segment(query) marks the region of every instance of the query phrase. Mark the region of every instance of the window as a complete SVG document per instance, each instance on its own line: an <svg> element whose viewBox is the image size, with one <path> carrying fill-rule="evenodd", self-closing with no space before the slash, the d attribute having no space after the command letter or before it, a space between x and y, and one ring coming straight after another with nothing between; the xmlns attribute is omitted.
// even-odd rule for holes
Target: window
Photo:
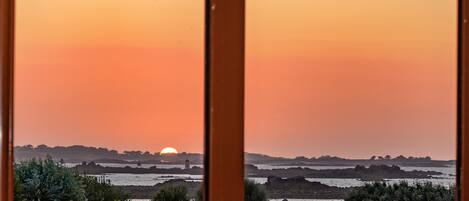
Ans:
<svg viewBox="0 0 469 201"><path fill-rule="evenodd" d="M205 152L208 159L205 171L211 174L206 174L206 199L213 200L238 201L242 199L244 193L242 184L243 172L243 115L244 63L244 1L231 1L209 0L205 2L206 19L205 67L205 104L204 108L205 124ZM13 0L0 0L0 45L2 85L2 159L0 168L2 175L0 182L1 194L1 200L12 200L13 185L12 180L12 141L13 137L12 118L12 97L13 91L12 84L14 37L13 31L14 19ZM466 36L467 28L466 18L469 4L463 0L458 1L459 11L458 56L459 78L458 111L458 167L464 169L467 164L468 156L465 149L466 142L464 125L467 114L465 104L467 97L466 83L465 79L468 53ZM461 191L456 193L462 201L466 199L466 176L464 172L458 171L458 187Z"/></svg>
<svg viewBox="0 0 469 201"><path fill-rule="evenodd" d="M203 174L203 131L204 58L203 1L162 1L144 0L138 1L114 0L30 1L16 2L15 65L15 109L15 139L14 143L16 183L23 189L34 188L27 180L38 179L45 183L46 178L27 175L42 161L46 167L50 159L65 172L78 172L80 176L76 180L84 184L84 193L88 200L113 199L151 199L162 195L162 191L173 186L187 189L187 198L195 199L202 188ZM97 186L104 187L108 185L115 187L117 197L103 198L94 196L102 193ZM25 191L15 194L16 198L30 200L30 194ZM42 199L52 199L54 192L43 194ZM81 188L71 182L70 192ZM69 199L79 200L79 193ZM71 195L59 192L62 197Z"/></svg>
<svg viewBox="0 0 469 201"><path fill-rule="evenodd" d="M320 1L298 0L293 3L283 1L253 0L247 2L246 27L246 159L246 176L265 189L268 199L343 199L351 196L350 190L377 181L392 184L406 181L411 185L428 182L449 188L455 185L456 180L457 60L457 1L432 2L420 1Z"/></svg>

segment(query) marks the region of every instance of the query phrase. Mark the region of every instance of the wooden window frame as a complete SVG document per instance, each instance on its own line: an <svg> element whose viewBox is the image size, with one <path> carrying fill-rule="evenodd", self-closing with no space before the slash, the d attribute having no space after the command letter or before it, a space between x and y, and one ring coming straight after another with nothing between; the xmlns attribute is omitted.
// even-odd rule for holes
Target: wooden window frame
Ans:
<svg viewBox="0 0 469 201"><path fill-rule="evenodd" d="M205 120L205 172L204 193L207 201L240 201L244 199L243 185L244 175L244 48L245 0L205 0L205 106L204 110ZM0 149L1 153L0 170L0 201L13 201L13 98L14 34L14 0L0 0L0 48L1 106L0 111L1 117ZM458 83L457 154L457 199L462 201L469 200L469 0L458 0Z"/></svg>
<svg viewBox="0 0 469 201"><path fill-rule="evenodd" d="M458 0L458 49L457 55L458 81L457 126L457 180L456 184L457 188L456 196L461 201L469 200L469 0Z"/></svg>
<svg viewBox="0 0 469 201"><path fill-rule="evenodd" d="M244 36L245 0L206 0L206 40L206 49L205 96L205 129L206 136L205 155L206 159L205 174L205 201L244 201L244 76Z"/></svg>
<svg viewBox="0 0 469 201"><path fill-rule="evenodd" d="M0 201L6 201L8 200L13 201L13 131L12 127L13 123L13 89L14 45L14 0L0 0L0 80L1 105L0 112L1 123L0 144L0 152L1 157L0 166Z"/></svg>

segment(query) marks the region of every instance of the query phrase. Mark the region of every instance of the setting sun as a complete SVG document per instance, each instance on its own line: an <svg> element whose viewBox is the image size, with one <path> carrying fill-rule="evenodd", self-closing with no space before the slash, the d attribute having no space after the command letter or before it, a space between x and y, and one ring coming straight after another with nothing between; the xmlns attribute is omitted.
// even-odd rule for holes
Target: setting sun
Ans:
<svg viewBox="0 0 469 201"><path fill-rule="evenodd" d="M179 152L174 148L170 147L166 147L162 149L160 153L161 155L168 154L176 154Z"/></svg>

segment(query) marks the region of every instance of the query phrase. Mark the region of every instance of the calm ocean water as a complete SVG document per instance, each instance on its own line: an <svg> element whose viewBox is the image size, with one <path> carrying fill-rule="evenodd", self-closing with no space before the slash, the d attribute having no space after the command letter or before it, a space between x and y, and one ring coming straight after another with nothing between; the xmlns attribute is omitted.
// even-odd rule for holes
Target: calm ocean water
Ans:
<svg viewBox="0 0 469 201"><path fill-rule="evenodd" d="M119 186L127 185L140 186L152 186L161 183L174 179L183 179L189 181L201 182L204 177L201 175L182 175L160 174L104 174L106 179L110 180L111 184ZM306 180L311 181L319 182L326 185L340 187L352 187L361 186L367 183L358 179L348 179L326 178L306 178ZM411 184L418 183L423 183L430 182L434 184L442 185L447 187L451 186L455 184L455 177L449 177L445 178L421 179L390 179L385 182L392 183L398 183L402 181L405 181ZM267 182L267 178L248 178L255 182L261 184ZM94 176L99 176L97 175L91 175Z"/></svg>
<svg viewBox="0 0 469 201"><path fill-rule="evenodd" d="M168 174L134 174L120 173L118 174L104 174L107 180L108 178L112 184L120 186L124 185L145 186L151 186L174 179L183 179L187 181L202 181L203 175ZM401 181L406 181L410 183L416 183L429 182L440 185L447 186L455 185L455 175L456 171L454 167L402 167L403 170L410 171L416 170L427 171L435 171L443 173L443 175L430 179L395 179L385 180L389 183L397 183ZM309 181L319 182L326 185L341 187L353 187L365 185L367 182L356 179L319 178L305 178ZM351 166L283 166L261 165L255 165L262 169L273 169L297 167L307 167L313 169L337 169L354 168ZM111 167L123 167L127 166L134 167L139 167L135 164L100 163L100 165ZM159 168L183 168L184 165L155 165ZM267 182L267 178L261 178L257 177L255 178L248 178L258 183L262 184ZM147 168L153 166L153 164L142 164L141 168ZM72 167L78 164L67 164L65 166ZM294 201L307 201L305 200L291 200ZM200 167L202 165L195 165Z"/></svg>
<svg viewBox="0 0 469 201"><path fill-rule="evenodd" d="M203 178L203 175L173 174L105 174L106 179L109 179L112 184L120 186L125 185L146 186L150 186L174 179L183 179L187 181L192 181L201 182ZM397 179L385 180L389 183L397 183L401 181L406 181L410 183L417 183L428 182L445 186L450 186L455 184L455 175L456 171L454 167L402 167L403 170L410 171L416 170L427 171L435 171L443 173L441 176L430 179ZM352 187L365 185L366 182L355 179L320 178L307 178L308 181L314 181L331 186L344 187ZM315 169L338 169L353 168L353 166L283 166L261 165L256 165L260 169L275 169L284 168L301 167ZM154 166L153 164L142 164L142 166L138 166L134 164L100 163L100 165L111 167L126 167L124 166L147 168ZM330 199L288 199L288 201L342 201L344 200ZM163 168L167 169L174 168L184 168L184 165L156 165L159 168ZM267 182L267 178L248 178L258 183L262 184ZM132 199L132 201L151 201L148 199ZM65 166L72 167L78 164L67 164ZM284 199L272 199L271 201L281 201ZM200 167L202 165L194 165Z"/></svg>

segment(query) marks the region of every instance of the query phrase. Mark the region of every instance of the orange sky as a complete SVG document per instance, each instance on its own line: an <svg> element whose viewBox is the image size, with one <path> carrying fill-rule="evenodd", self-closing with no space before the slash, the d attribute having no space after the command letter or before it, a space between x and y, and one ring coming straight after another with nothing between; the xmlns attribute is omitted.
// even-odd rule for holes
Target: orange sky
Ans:
<svg viewBox="0 0 469 201"><path fill-rule="evenodd" d="M191 1L155 0L26 0L18 1L16 89L16 144L32 144L65 145L80 144L106 147L121 150L147 150L156 152L167 146L173 146L183 151L202 152L203 140L203 3Z"/></svg>
<svg viewBox="0 0 469 201"><path fill-rule="evenodd" d="M359 0L355 1L327 0L247 0L246 83L246 151L285 156L315 156L326 154L350 157L367 157L377 154L431 155L436 158L454 158L455 143L456 41L456 1L418 0ZM18 1L17 20L16 112L16 144L36 144L62 145L81 144L106 147L122 150L147 150L156 152L165 146L173 146L183 151L202 152L203 103L203 1L183 0L24 0Z"/></svg>

